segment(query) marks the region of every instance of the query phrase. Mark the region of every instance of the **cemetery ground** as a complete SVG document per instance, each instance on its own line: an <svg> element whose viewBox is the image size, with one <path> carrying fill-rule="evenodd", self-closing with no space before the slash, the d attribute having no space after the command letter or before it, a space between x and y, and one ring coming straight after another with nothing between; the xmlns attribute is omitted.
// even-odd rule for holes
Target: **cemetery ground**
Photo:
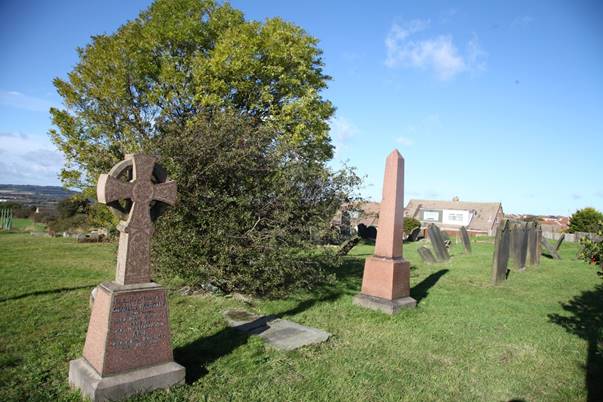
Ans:
<svg viewBox="0 0 603 402"><path fill-rule="evenodd" d="M593 267L575 259L577 245L564 243L560 253L563 260L541 259L541 265L519 273L513 268L507 281L496 287L491 284L492 238L473 244L473 255L463 255L461 243L452 242L450 263L424 265L417 254L418 243L404 245L404 257L412 262L411 296L417 300L417 308L391 316L352 305L352 297L359 292L364 259L372 254L372 245L356 245L336 275L336 281L312 292L294 294L282 300L253 300L251 306L240 299L209 294L182 296L177 291L180 285L165 283L171 289L169 304L175 360L186 367L188 384L132 398L141 401L297 400L302 401L396 401L400 400L555 401L596 400L601 394L601 328L603 324L603 287ZM67 383L68 361L81 356L88 323L90 290L100 282L113 280L117 243L77 244L71 239L34 237L25 233L1 233L0 238L0 401L81 400L77 391L70 390ZM288 353L268 348L259 337L245 335L227 327L221 312L232 307L264 314L272 314L334 334L327 342Z"/></svg>

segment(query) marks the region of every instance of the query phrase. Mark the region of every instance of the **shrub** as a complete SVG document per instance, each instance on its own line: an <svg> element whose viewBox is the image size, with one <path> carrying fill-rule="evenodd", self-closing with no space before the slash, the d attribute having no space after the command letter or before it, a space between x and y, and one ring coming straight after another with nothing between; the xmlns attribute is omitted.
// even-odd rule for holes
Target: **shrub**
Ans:
<svg viewBox="0 0 603 402"><path fill-rule="evenodd" d="M581 246L578 252L578 258L582 259L589 263L600 264L603 262L603 241L600 240L603 236L603 231L599 231L598 234L599 241L595 241L587 237L580 238L580 244Z"/></svg>
<svg viewBox="0 0 603 402"><path fill-rule="evenodd" d="M421 222L415 218L409 217L408 218L404 218L404 231L406 234L410 234L414 228L419 227L421 226Z"/></svg>
<svg viewBox="0 0 603 402"><path fill-rule="evenodd" d="M603 230L603 214L594 208L587 207L576 211L570 218L568 232L570 233L581 232L596 233Z"/></svg>
<svg viewBox="0 0 603 402"><path fill-rule="evenodd" d="M210 283L225 292L237 291L262 295L282 295L293 288L309 288L328 278L323 268L334 263L334 256L316 244L323 232L329 228L331 218L339 207L347 198L350 188L357 183L357 177L348 171L332 172L323 164L306 162L289 158L286 149L275 145L276 131L265 126L257 126L237 113L223 112L194 119L184 131L177 127L179 134L166 136L162 142L162 162L178 185L179 202L158 221L153 248L156 273L163 276L178 276L193 286Z"/></svg>

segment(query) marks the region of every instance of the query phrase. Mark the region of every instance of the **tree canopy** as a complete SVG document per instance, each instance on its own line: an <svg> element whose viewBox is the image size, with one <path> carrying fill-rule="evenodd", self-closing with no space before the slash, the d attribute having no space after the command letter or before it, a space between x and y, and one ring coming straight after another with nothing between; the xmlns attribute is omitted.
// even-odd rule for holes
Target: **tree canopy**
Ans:
<svg viewBox="0 0 603 402"><path fill-rule="evenodd" d="M275 17L264 22L246 21L239 10L207 0L157 0L137 18L121 26L114 34L96 36L79 53L79 62L65 79L55 79L55 85L64 102L65 109L50 109L56 128L49 133L67 160L62 176L64 185L91 189L100 173L105 173L126 154L140 151L158 156L178 185L179 202L158 221L153 247L153 260L157 274L175 276L193 285L210 284L226 292L237 291L267 295L281 293L291 288L309 287L327 277L323 268L333 261L327 249L316 246L330 229L330 222L338 207L349 198L359 180L352 170L333 171L326 163L334 156L327 122L334 112L333 106L320 95L330 77L325 76L318 41L296 26ZM107 218L97 203L92 209L96 221Z"/></svg>
<svg viewBox="0 0 603 402"><path fill-rule="evenodd" d="M578 232L596 233L603 230L603 213L591 207L587 207L576 211L570 218L568 231L571 233Z"/></svg>
<svg viewBox="0 0 603 402"><path fill-rule="evenodd" d="M136 18L120 27L114 34L94 36L90 44L78 50L79 62L65 79L57 78L53 81L64 102L64 109L51 108L52 121L56 128L50 131L51 138L66 157L66 165L60 174L66 186L83 188L94 184L98 175L110 168L126 154L138 151L157 153L157 141L177 128L184 130L191 118L198 114L233 109L248 117L256 124L270 125L279 135L276 144L286 150L289 158L310 163L321 163L330 159L333 153L328 130L328 119L334 114L334 106L320 95L329 77L323 73L321 53L316 40L299 27L278 18L267 19L264 23L246 20L241 12L226 4L220 5L211 0L158 0Z"/></svg>

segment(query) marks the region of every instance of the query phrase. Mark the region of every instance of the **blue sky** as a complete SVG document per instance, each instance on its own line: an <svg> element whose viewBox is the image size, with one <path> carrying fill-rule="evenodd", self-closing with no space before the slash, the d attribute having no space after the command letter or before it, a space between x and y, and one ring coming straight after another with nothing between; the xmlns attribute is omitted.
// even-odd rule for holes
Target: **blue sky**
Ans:
<svg viewBox="0 0 603 402"><path fill-rule="evenodd" d="M603 149L603 4L595 1L402 2L250 1L232 1L250 19L260 20L277 15L298 25L320 40L326 71L333 79L324 94L338 109L331 124L333 140L337 148L334 167L346 160L366 177L363 195L379 201L385 156L397 147L406 159L406 198L451 199L454 195L469 201L501 201L506 212L568 215L580 207L591 206L603 211L603 182L600 165ZM87 44L91 35L111 32L148 5L149 1L1 1L0 11L0 183L59 185L57 175L63 159L46 137L50 124L48 106L61 104L52 85L53 76L65 77L77 61L76 47Z"/></svg>

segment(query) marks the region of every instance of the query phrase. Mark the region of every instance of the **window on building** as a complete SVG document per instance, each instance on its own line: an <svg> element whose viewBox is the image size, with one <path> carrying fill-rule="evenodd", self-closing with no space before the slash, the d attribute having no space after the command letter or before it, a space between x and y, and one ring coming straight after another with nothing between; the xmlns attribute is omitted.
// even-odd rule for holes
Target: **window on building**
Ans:
<svg viewBox="0 0 603 402"><path fill-rule="evenodd" d="M436 211L424 211L423 216L423 220L428 221L439 221L439 213Z"/></svg>
<svg viewBox="0 0 603 402"><path fill-rule="evenodd" d="M461 222L463 221L463 214L461 213L450 213L448 216L448 220L450 221Z"/></svg>

